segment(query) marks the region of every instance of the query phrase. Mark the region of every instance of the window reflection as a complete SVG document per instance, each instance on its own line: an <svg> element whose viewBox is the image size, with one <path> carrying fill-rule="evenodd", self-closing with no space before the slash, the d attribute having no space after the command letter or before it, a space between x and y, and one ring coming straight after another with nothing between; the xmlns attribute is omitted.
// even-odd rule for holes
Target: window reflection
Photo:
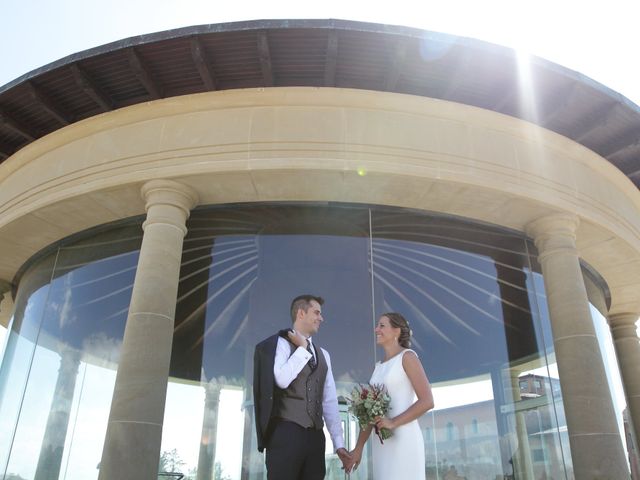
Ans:
<svg viewBox="0 0 640 480"><path fill-rule="evenodd" d="M0 412L7 411L6 421L14 423L7 429L12 435L0 435L3 474L28 479L73 478L97 478L117 365L141 238L140 224L136 221L130 226L116 227L61 246L23 274L16 302L16 310L2 372L4 380L0 383Z"/></svg>
<svg viewBox="0 0 640 480"><path fill-rule="evenodd" d="M50 255L45 257L36 265L31 266L25 273L23 282L16 298L14 318L8 336L0 374L0 428L0 468L0 473L6 473L12 449L12 444L17 428L20 409L29 377L31 364L35 353L37 336L42 322L42 315L47 297L55 259L55 255ZM34 463L31 459L29 464Z"/></svg>
<svg viewBox="0 0 640 480"><path fill-rule="evenodd" d="M183 467L184 472L194 471L195 478L209 478L211 472L230 478L264 478L264 460L255 443L251 381L253 366L253 348L258 341L291 324L288 308L292 298L304 292L312 292L327 298L323 310L324 322L316 340L330 351L339 396L349 394L354 381L365 381L373 361L370 279L368 253L368 211L363 209L279 206L195 211L190 218L183 256L178 298L171 368L172 376L201 386L205 393L205 399L194 397L190 402L200 401L202 427L182 444L197 442L200 456ZM327 468L331 475L344 474L335 455L330 450L327 454ZM163 450L170 450L172 436L166 426L163 433ZM172 397L167 396L167 410L179 408ZM233 418L234 429L221 430Z"/></svg>
<svg viewBox="0 0 640 480"><path fill-rule="evenodd" d="M354 446L358 430L343 401L356 382L367 382L382 351L376 350L373 329L379 314L397 310L407 317L414 332L414 346L432 383L436 408L420 419L426 451L426 479L572 478L567 432L542 279L534 259L535 248L519 234L457 220L403 210L327 205L249 205L195 210L190 218L183 252L159 472L182 472L188 479L265 479L264 459L256 447L252 399L253 348L257 342L290 324L288 305L296 294L311 292L325 297L324 322L316 339L331 355L348 445ZM16 301L16 316L9 336L0 381L0 467L3 472L39 479L38 468L57 469L57 478L96 478L141 237L140 223L134 220L131 225L103 230L63 245L24 272ZM327 479L345 478L339 462L327 441ZM369 478L371 453L367 451L354 478Z"/></svg>
<svg viewBox="0 0 640 480"><path fill-rule="evenodd" d="M219 422L216 437L216 442L219 447L216 452L215 464L220 465L219 469L222 476L227 476L231 478L240 478L242 468L243 446L243 430L235 428L242 423L244 419L243 405L244 395L243 389L239 388L223 388L220 392L218 411L221 421Z"/></svg>
<svg viewBox="0 0 640 480"><path fill-rule="evenodd" d="M102 432L106 432L111 401L116 375L116 371L112 368L101 367L92 363L82 362L80 368L79 383L71 410L69 431L65 445L60 478L81 478L86 479L97 478L98 466L102 453L103 439L98 435Z"/></svg>
<svg viewBox="0 0 640 480"><path fill-rule="evenodd" d="M631 445L628 445L627 436L625 432L629 429L629 424L625 425L625 409L627 408L620 371L617 361L612 335L606 318L592 305L590 305L590 310L595 329L598 342L604 360L604 364L607 380L609 384L609 390L612 395L612 402L616 416L619 432L625 449L632 450Z"/></svg>
<svg viewBox="0 0 640 480"><path fill-rule="evenodd" d="M541 441L534 437L542 430L529 427L528 412L533 409L538 415L544 409L545 426L557 433L557 423L553 399L526 404L531 388L520 389L529 380L534 387L543 377L530 378L520 376L531 367L546 367L548 354L552 352L549 327L542 325L538 309L546 309L544 295L534 287L536 275L528 255L534 249L521 236L476 225L461 224L450 219L429 217L409 212L394 215L376 211L372 215L374 290L375 309L378 315L386 311L399 311L407 317L414 334L414 348L418 353L432 382L436 407L428 417L422 420L423 428L433 428L433 437L427 436L427 478L465 478L469 479L502 478L510 475L516 478L538 478L541 473L563 477L565 473L563 463L542 462L541 468L533 468L532 451L540 448ZM554 452L560 451L559 441L553 444ZM541 399L542 382L535 395Z"/></svg>
<svg viewBox="0 0 640 480"><path fill-rule="evenodd" d="M263 459L256 451L251 405L250 364L254 344L289 322L286 309L291 298L301 291L314 291L328 298L324 310L328 319L318 336L331 352L339 394L347 395L354 382L367 382L376 359L372 330L377 314L397 309L410 318L416 347L434 386L436 410L423 418L428 478L442 478L454 470L467 478L492 478L524 471L530 474L543 451L543 467L556 475L559 466L547 467L554 457L532 437L548 426L558 435L556 398L535 406L520 403L530 394L521 395L520 382L528 381L526 369L546 367L552 344L547 317L538 311L546 307L537 267L528 257L533 247L518 235L422 214L371 210L371 224L365 209L286 206L258 207L194 211L185 242L171 374L203 386L224 379L243 391L243 428L235 428L242 441L242 468L229 478L265 478ZM200 442L199 458L183 468L199 479L204 468L229 469L216 465L219 450L211 445L212 433L206 411L213 408L219 420L222 406L214 407L198 394L193 399L204 406L200 434L192 434ZM547 409L538 429L531 427L523 411ZM328 479L343 476L328 450ZM536 395L542 396L545 381L540 374L532 380ZM347 437L356 438L355 423L345 415ZM368 466L365 459L356 478L367 478ZM561 450L557 440L552 448ZM560 478L565 474L561 461Z"/></svg>

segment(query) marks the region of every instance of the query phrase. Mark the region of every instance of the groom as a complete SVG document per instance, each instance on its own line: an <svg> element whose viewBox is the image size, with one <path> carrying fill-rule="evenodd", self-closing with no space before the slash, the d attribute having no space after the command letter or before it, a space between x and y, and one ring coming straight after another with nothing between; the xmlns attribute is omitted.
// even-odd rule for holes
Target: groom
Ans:
<svg viewBox="0 0 640 480"><path fill-rule="evenodd" d="M317 332L322 321L321 309L324 299L311 295L300 295L291 302L292 329L283 330L259 343L254 350L254 403L258 448L261 453L266 447L266 463L268 480L310 480L323 479L325 475L325 437L323 431L323 418L326 423L336 452L345 468L350 465L350 456L344 447L342 424L339 416L336 390L328 352L313 342L311 337Z"/></svg>

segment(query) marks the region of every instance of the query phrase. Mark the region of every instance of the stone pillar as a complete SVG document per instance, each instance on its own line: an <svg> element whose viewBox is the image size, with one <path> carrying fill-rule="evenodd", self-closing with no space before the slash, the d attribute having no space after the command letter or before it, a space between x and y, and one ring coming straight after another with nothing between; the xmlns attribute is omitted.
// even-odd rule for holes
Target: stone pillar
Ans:
<svg viewBox="0 0 640 480"><path fill-rule="evenodd" d="M186 220L197 201L196 195L188 186L169 180L151 180L142 187L142 194L146 201L147 218L143 225L144 232L123 341L99 475L100 480L124 479L153 480L157 478L166 395L183 240L186 230Z"/></svg>
<svg viewBox="0 0 640 480"><path fill-rule="evenodd" d="M591 317L588 300L576 248L576 232L579 222L577 217L567 214L556 214L536 220L527 226L527 233L533 237L539 253L554 339L555 350L569 435L575 478L580 479L606 478L611 479L629 479L629 474L617 424L602 357Z"/></svg>
<svg viewBox="0 0 640 480"><path fill-rule="evenodd" d="M11 294L12 284L5 280L0 280L0 326L8 326L9 320L13 312L13 299Z"/></svg>
<svg viewBox="0 0 640 480"><path fill-rule="evenodd" d="M611 330L621 375L623 381L625 394L630 417L632 430L635 436L636 446L640 440L640 340L637 334L636 323L640 315L635 311L634 313L622 313L609 315L608 319Z"/></svg>
<svg viewBox="0 0 640 480"><path fill-rule="evenodd" d="M80 361L80 352L72 348L63 346L60 353L61 359L55 388L35 475L35 480L55 480L59 478L63 453L67 435L71 410Z"/></svg>
<svg viewBox="0 0 640 480"><path fill-rule="evenodd" d="M218 420L218 412L221 386L215 378L205 384L205 403L200 447L198 459L197 476L197 480L210 480L214 478L215 466L216 444L216 440Z"/></svg>
<svg viewBox="0 0 640 480"><path fill-rule="evenodd" d="M508 371L509 377L504 384L508 385L509 391L505 393L512 399L514 407L514 422L515 434L517 441L517 446L512 457L513 473L515 478L525 480L534 480L533 464L531 455L531 451L526 423L525 412L518 410L518 403L521 399L519 380L520 371L516 368L512 368Z"/></svg>

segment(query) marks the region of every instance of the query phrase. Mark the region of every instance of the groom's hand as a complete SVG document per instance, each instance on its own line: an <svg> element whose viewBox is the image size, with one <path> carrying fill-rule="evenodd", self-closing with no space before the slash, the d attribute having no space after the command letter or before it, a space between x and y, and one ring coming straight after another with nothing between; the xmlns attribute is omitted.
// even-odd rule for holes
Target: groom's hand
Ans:
<svg viewBox="0 0 640 480"><path fill-rule="evenodd" d="M289 339L292 343L298 347L307 348L307 340L305 337L298 333L294 331L289 331L287 334Z"/></svg>
<svg viewBox="0 0 640 480"><path fill-rule="evenodd" d="M350 473L354 463L352 457L348 451L344 448L339 448L336 452L342 463L342 468L347 472L345 473Z"/></svg>

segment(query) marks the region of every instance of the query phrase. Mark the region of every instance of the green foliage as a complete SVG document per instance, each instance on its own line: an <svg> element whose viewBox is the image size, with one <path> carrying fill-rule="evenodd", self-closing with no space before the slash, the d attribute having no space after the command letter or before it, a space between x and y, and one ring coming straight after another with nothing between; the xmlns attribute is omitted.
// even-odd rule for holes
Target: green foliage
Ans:
<svg viewBox="0 0 640 480"><path fill-rule="evenodd" d="M177 449L174 449L170 451L163 451L160 457L159 466L159 472L182 472L182 468L184 467L185 463L181 458L178 453Z"/></svg>

